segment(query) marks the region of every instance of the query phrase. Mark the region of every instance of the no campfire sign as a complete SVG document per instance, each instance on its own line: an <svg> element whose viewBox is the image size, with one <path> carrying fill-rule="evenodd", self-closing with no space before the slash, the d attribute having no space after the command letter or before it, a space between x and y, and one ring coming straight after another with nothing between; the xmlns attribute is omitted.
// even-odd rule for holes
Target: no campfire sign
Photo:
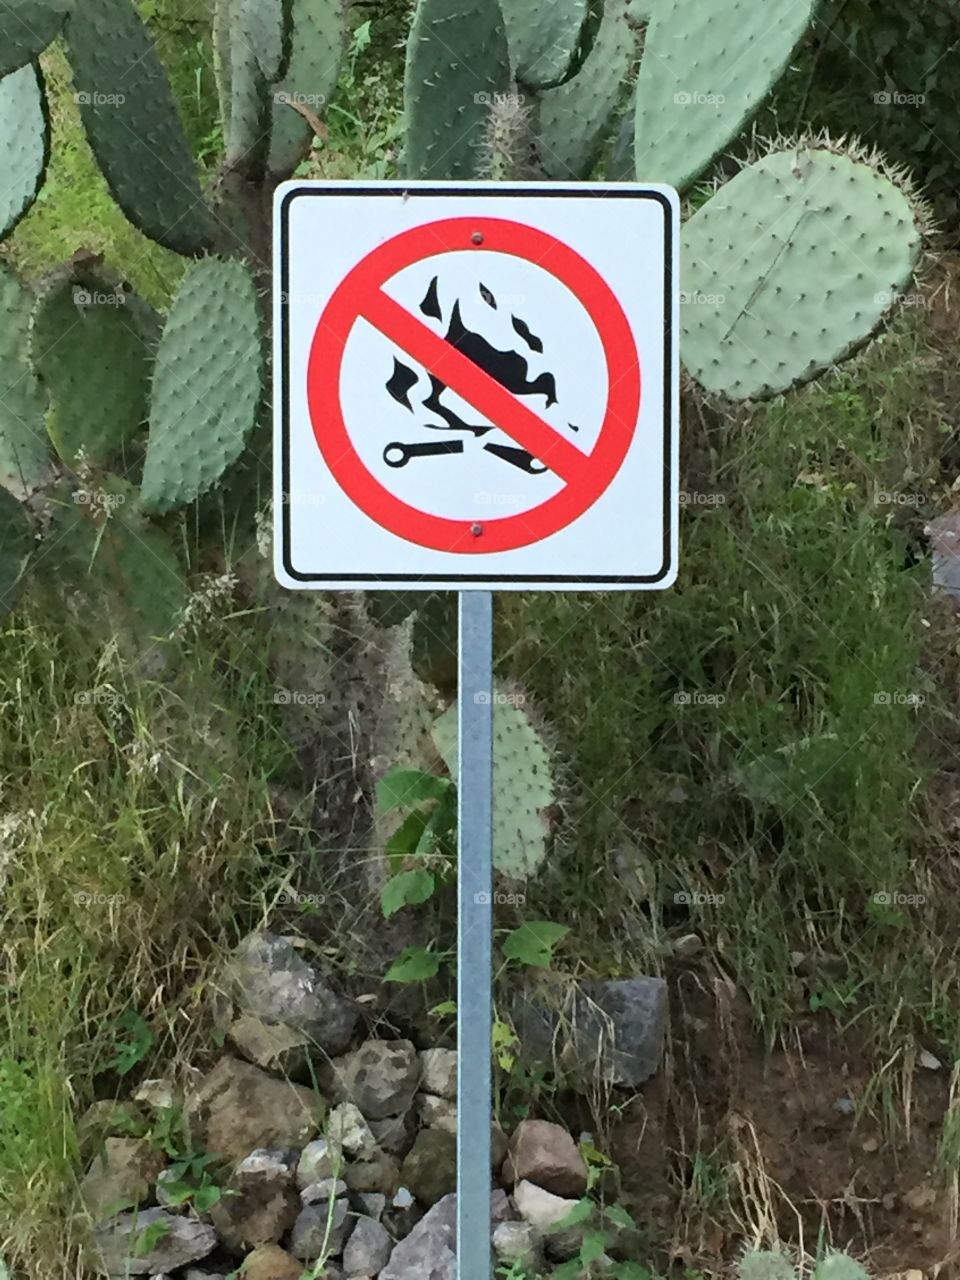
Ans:
<svg viewBox="0 0 960 1280"><path fill-rule="evenodd" d="M276 570L283 586L305 589L664 589L677 572L677 197L667 188L633 185L371 184L291 183L277 191L275 252Z"/></svg>

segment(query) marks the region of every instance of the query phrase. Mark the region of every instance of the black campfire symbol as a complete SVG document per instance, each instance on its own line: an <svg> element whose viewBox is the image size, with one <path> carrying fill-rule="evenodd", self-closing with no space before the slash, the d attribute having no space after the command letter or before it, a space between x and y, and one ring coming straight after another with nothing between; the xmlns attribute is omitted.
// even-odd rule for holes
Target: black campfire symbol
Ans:
<svg viewBox="0 0 960 1280"><path fill-rule="evenodd" d="M445 339L507 390L520 397L543 396L548 408L557 403L556 377L547 371L531 381L528 360L518 351L500 351L479 334L468 329L463 321L458 299L453 306ZM422 425L430 430L464 432L478 440L497 428L489 425L468 423L442 401L449 387L435 375L429 374L430 394L420 402L422 408L442 419L442 424L428 421ZM392 468L404 467L412 458L464 454L464 440L448 440L443 442L406 444L397 442L389 444L384 451L384 461ZM417 412L411 400L411 393L421 377L414 369L395 358L393 372L385 387L394 400L413 414ZM532 475L544 474L548 468L520 447L487 443L482 448L504 461ZM521 318L511 315L512 328L529 350L538 354L544 352L544 344ZM443 322L443 314L438 295L438 277L434 277L420 306L422 314ZM497 311L498 304L493 292L481 283L480 294L484 302ZM574 432L580 429L568 423Z"/></svg>

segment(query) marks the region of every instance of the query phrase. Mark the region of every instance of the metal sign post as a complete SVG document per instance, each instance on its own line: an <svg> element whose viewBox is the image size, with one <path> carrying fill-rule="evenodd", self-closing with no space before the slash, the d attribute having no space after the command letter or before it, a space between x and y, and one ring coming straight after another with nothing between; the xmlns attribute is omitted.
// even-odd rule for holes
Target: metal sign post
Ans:
<svg viewBox="0 0 960 1280"><path fill-rule="evenodd" d="M490 1206L491 1202L492 1053L493 768L492 593L486 591L462 592L459 597L459 762L458 774L459 842L458 891L458 1160L457 1247L459 1280L489 1280L491 1272Z"/></svg>

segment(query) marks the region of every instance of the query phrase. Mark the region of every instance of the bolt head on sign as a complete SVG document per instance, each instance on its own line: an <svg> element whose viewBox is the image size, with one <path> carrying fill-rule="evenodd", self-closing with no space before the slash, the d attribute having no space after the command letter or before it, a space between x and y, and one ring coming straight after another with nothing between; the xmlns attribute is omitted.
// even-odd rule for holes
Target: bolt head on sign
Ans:
<svg viewBox="0 0 960 1280"><path fill-rule="evenodd" d="M278 188L275 209L275 463L276 573L283 586L302 589L664 589L676 578L678 507L678 198L670 188L629 184L293 183Z"/></svg>

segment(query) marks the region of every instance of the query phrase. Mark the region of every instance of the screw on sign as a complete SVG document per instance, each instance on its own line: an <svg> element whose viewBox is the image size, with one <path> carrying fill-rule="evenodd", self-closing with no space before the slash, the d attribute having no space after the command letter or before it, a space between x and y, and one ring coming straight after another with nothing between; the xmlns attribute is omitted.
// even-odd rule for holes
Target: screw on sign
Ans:
<svg viewBox="0 0 960 1280"><path fill-rule="evenodd" d="M492 589L664 589L676 574L678 366L676 347L678 199L669 189L636 185L363 184L289 183L277 192L275 238L276 575L289 589L460 588L459 718L458 1147L457 1251L459 1280L490 1280L493 732Z"/></svg>

